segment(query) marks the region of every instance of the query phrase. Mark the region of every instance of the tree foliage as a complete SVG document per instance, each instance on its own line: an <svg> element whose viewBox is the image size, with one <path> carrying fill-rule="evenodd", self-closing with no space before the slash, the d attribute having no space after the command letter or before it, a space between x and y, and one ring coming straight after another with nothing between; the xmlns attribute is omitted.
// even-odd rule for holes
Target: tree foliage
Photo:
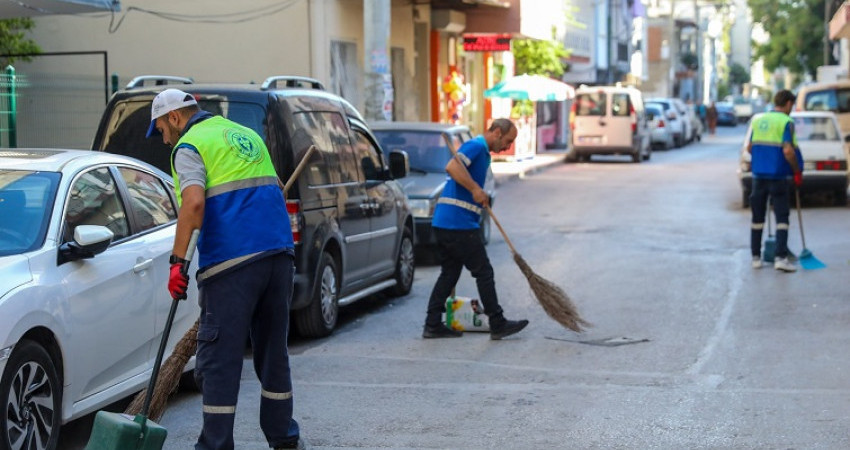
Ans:
<svg viewBox="0 0 850 450"><path fill-rule="evenodd" d="M569 57L569 52L565 49L561 43L547 40L524 39L520 40L516 40L512 42L512 51L515 60L516 74L533 74L544 75L552 77L559 77L565 72L566 68L563 59Z"/></svg>
<svg viewBox="0 0 850 450"><path fill-rule="evenodd" d="M35 22L30 18L15 18L11 19L0 20L0 55L21 54L36 54L41 52L40 47L32 40L26 37L27 32L34 28ZM3 67L14 62L17 59L29 60L30 58L23 57L21 58L0 56L0 61Z"/></svg>
<svg viewBox="0 0 850 450"><path fill-rule="evenodd" d="M740 86L746 83L750 83L751 77L747 69L741 65L737 63L732 63L729 69L728 79L729 83L736 86Z"/></svg>
<svg viewBox="0 0 850 450"><path fill-rule="evenodd" d="M824 64L823 57L823 40L825 31L824 18L826 0L747 0L752 13L753 22L760 22L765 30L770 36L769 40L762 45L754 44L754 58L764 58L765 67L771 71L783 66L796 75L810 74L815 76L817 67Z"/></svg>

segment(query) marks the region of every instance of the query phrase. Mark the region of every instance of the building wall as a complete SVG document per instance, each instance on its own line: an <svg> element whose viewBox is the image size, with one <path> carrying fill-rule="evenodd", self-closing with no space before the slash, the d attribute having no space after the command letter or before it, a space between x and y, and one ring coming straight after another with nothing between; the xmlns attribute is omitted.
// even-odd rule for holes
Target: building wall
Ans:
<svg viewBox="0 0 850 450"><path fill-rule="evenodd" d="M108 13L38 17L32 36L45 52L105 51L108 58L108 75L117 74L120 88L137 75L172 75L190 77L196 82L259 83L269 76L288 75L314 77L331 87L331 42L338 41L354 44L357 56L353 60L351 101L359 110L363 110L364 25L363 0L298 0L287 2L265 2L261 5L225 0L123 0L121 11L112 15ZM60 90L67 91L68 79L84 78L86 87L78 92L85 114L63 113L62 107L46 112L40 101L23 101L19 118L19 145L89 147L105 102L103 66L100 56L38 57L31 63L15 64L19 74L35 81L51 77ZM401 120L418 119L418 104L428 104L415 82L414 6L409 0L391 0L391 48L400 49L404 56L397 66L402 72L396 97ZM50 129L53 121L72 121L53 137L37 129ZM31 86L44 94L57 86ZM74 99L64 101L70 111L80 111L71 105Z"/></svg>
<svg viewBox="0 0 850 450"><path fill-rule="evenodd" d="M177 2L166 0L123 0L121 13L116 13L110 33L111 14L64 16L47 16L37 19L33 37L45 51L107 50L109 57L110 71L118 73L122 80L141 74L169 74L193 77L198 82L231 82L262 81L265 77L282 73L303 76L310 76L310 43L296 37L309 35L309 10L307 1L299 1L282 10L260 15L254 20L238 23L234 19L224 23L202 23L168 20L129 8L136 8L197 18L202 15L234 13L247 9L242 5L226 0L188 0ZM291 45L299 41L306 45Z"/></svg>

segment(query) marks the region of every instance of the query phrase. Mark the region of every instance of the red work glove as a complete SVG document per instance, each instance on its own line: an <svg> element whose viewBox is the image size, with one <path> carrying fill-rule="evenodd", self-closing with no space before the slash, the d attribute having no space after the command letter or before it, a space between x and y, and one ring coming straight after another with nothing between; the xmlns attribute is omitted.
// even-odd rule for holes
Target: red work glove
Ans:
<svg viewBox="0 0 850 450"><path fill-rule="evenodd" d="M793 178L795 186L799 188L802 184L803 179L802 178L802 174L801 172L798 172L794 173Z"/></svg>
<svg viewBox="0 0 850 450"><path fill-rule="evenodd" d="M171 296L175 300L184 300L188 297L186 293L189 281L188 276L182 272L182 263L173 263L170 268L170 273L168 285L168 290Z"/></svg>

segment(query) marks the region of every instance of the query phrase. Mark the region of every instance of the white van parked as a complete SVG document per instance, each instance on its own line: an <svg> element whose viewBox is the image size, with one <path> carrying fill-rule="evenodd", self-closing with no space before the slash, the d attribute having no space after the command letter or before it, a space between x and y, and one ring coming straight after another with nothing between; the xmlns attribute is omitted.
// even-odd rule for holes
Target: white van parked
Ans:
<svg viewBox="0 0 850 450"><path fill-rule="evenodd" d="M796 110L801 111L830 111L836 114L842 135L846 138L850 135L850 80L846 79L841 79L833 82L824 82L811 84L802 86L797 94L796 106Z"/></svg>
<svg viewBox="0 0 850 450"><path fill-rule="evenodd" d="M569 142L568 161L588 161L593 154L630 155L634 163L649 159L651 155L650 136L641 92L634 87L619 86L596 86L592 87L582 86L576 90L576 95L571 106L570 119L571 136Z"/></svg>

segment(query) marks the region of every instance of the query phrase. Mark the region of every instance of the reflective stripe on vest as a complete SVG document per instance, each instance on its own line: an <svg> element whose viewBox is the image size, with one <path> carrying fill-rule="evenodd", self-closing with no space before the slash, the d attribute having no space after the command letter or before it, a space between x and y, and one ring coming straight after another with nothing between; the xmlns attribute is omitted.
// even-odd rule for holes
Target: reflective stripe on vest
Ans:
<svg viewBox="0 0 850 450"><path fill-rule="evenodd" d="M475 204L474 204L457 199L453 198L441 197L438 199L438 203L446 204L456 206L473 212L476 214L480 215L483 209Z"/></svg>
<svg viewBox="0 0 850 450"><path fill-rule="evenodd" d="M215 116L191 125L176 145L172 153L172 170L178 202L182 204L182 195L177 174L174 167L174 153L182 146L194 148L202 158L206 172L205 198L203 225L198 242L200 271L212 266L238 258L266 251L294 247L289 219L282 193L279 188L277 175L266 147L261 137L252 130L219 116Z"/></svg>

